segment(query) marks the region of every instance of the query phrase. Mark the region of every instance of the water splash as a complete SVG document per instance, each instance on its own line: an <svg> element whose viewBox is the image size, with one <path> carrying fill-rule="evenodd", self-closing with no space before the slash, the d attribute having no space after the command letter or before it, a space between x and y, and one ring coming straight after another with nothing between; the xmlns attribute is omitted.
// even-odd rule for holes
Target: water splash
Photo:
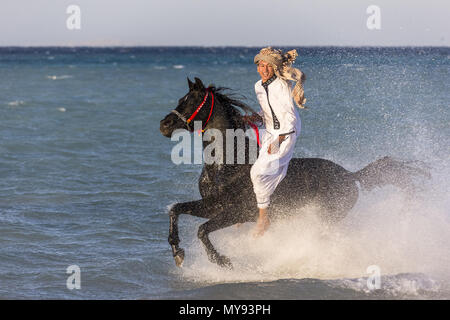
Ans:
<svg viewBox="0 0 450 320"><path fill-rule="evenodd" d="M448 213L450 206L444 192L436 193L435 180L431 188L413 199L394 187L384 187L368 193L362 193L357 203L345 219L337 225L330 226L319 220L315 214L317 208L311 206L303 210L301 214L288 220L274 222L263 238L255 239L251 236L254 224L246 223L239 228L231 227L211 234L211 239L218 251L230 257L234 264L234 270L225 270L209 262L199 241L195 238L187 248L185 266L182 272L185 280L202 283L253 282L255 281L266 282L282 279L299 279L312 278L326 281L340 279L357 279L352 282L346 281L335 282L344 288L348 288L349 283L361 283L366 291L367 266L377 265L386 282L381 284L385 294L393 295L398 294L413 295L430 288L431 278L425 281L404 279L400 274L424 274L430 277L446 280L450 279L450 258L448 254L450 247L450 223ZM443 172L437 175L439 182Z"/></svg>

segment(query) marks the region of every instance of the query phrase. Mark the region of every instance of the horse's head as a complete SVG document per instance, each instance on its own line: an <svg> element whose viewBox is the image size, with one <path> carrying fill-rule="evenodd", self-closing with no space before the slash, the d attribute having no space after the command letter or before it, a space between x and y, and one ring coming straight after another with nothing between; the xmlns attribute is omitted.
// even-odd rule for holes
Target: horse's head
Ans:
<svg viewBox="0 0 450 320"><path fill-rule="evenodd" d="M209 94L209 89L205 87L200 79L195 78L195 83L191 82L188 77L189 92L186 95L179 99L177 107L173 110L160 121L160 132L167 137L171 137L174 130L183 128L193 132L193 115L195 116L195 121L201 121L204 125L208 118L212 101L211 94ZM203 103L205 107L199 109L199 106ZM194 113L198 110L197 114Z"/></svg>

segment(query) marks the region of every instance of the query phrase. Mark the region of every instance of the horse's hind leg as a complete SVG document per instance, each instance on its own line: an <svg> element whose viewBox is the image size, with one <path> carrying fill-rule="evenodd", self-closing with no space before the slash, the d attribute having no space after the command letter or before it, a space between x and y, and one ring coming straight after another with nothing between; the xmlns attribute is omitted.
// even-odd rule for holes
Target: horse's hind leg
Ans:
<svg viewBox="0 0 450 320"><path fill-rule="evenodd" d="M232 215L230 211L226 212L221 212L217 214L211 219L205 223L200 226L198 230L198 238L201 240L205 247L208 257L210 261L217 264L222 267L233 268L232 264L229 258L225 256L219 254L210 241L208 236L211 232L231 226L239 222L244 222L238 220L236 216Z"/></svg>
<svg viewBox="0 0 450 320"><path fill-rule="evenodd" d="M184 250L178 246L180 241L178 233L178 218L180 214L188 214L199 217L205 218L209 218L213 211L206 210L204 200L198 200L194 201L182 203L178 203L174 205L170 208L169 215L170 223L169 230L169 234L168 241L171 246L174 259L177 266L181 266L184 260Z"/></svg>

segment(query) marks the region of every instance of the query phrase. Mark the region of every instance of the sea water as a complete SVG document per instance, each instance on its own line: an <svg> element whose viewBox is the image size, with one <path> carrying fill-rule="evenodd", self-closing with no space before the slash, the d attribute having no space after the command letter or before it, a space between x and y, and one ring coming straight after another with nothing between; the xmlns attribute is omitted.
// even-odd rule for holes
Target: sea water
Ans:
<svg viewBox="0 0 450 320"><path fill-rule="evenodd" d="M153 47L149 48L0 48L0 298L53 299L212 299L406 299L450 299L450 246L449 155L450 48L297 48L299 56L295 65L306 74L305 93L308 109L300 111L302 131L295 148L295 157L319 157L331 160L354 172L386 154L404 160L422 160L429 166L433 178L421 183L421 191L412 199L391 185L361 193L357 203L342 222L335 226L326 226L316 219L313 206L289 221L275 221L262 239L252 239L252 223L213 232L210 236L218 251L228 256L234 264L234 270L225 270L209 262L200 241L196 237L198 226L207 220L182 215L179 222L181 245L187 251L183 268L176 268L168 242L168 207L174 203L199 199L198 180L201 169L199 164L175 165L171 160L171 150L175 143L159 133L159 122L188 90L187 78L199 77L205 84L227 87L243 101L255 109L259 109L254 92L254 84L259 78L252 60L259 48L213 48ZM73 265L79 267L79 289L67 285ZM379 270L380 288L374 291L368 284L374 275L369 270Z"/></svg>

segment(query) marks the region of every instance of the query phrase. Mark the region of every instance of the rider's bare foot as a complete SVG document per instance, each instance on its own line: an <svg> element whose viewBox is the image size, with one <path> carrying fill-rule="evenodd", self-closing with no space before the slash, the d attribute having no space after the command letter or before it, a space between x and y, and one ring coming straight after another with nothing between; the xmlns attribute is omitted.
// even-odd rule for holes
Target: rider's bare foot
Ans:
<svg viewBox="0 0 450 320"><path fill-rule="evenodd" d="M253 237L256 238L262 236L269 227L270 226L270 222L268 216L266 215L260 215L258 218L255 229L254 230Z"/></svg>

